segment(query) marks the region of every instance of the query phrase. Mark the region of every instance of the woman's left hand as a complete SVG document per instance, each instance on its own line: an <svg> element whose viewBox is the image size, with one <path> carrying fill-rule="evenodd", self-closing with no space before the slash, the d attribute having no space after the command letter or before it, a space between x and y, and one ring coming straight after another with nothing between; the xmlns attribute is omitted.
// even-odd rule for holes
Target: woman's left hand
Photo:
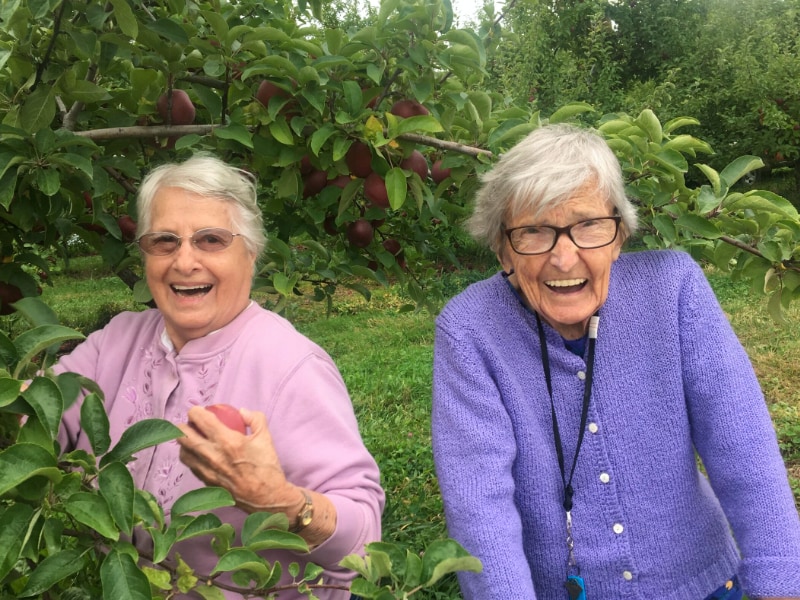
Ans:
<svg viewBox="0 0 800 600"><path fill-rule="evenodd" d="M201 480L208 485L223 487L231 493L240 508L250 513L259 511L284 512L291 518L302 495L298 488L287 481L280 463L263 413L242 409L240 413L251 433L246 436L227 427L215 415L201 407L192 407L188 413L189 423L178 425L186 437L177 439L181 446L180 459Z"/></svg>

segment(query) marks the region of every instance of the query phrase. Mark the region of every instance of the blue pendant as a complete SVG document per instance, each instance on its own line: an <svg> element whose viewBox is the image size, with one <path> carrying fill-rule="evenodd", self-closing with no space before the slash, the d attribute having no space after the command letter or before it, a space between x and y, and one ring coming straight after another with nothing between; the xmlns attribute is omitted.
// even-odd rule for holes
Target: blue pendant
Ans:
<svg viewBox="0 0 800 600"><path fill-rule="evenodd" d="M565 586L568 592L569 600L587 600L585 589L585 584L583 578L578 575L570 575L567 579Z"/></svg>

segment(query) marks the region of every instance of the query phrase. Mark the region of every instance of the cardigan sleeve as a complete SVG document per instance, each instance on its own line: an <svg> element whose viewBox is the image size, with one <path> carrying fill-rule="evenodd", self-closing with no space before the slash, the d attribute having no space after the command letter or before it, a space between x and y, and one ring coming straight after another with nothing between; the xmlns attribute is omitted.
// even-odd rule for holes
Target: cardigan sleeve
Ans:
<svg viewBox="0 0 800 600"><path fill-rule="evenodd" d="M523 548L521 517L515 503L515 486L512 470L516 455L515 436L490 365L482 357L474 336L456 324L451 332L441 315L437 323L434 347L432 425L434 461L443 499L449 534L483 563L482 573L461 572L457 574L465 600L484 600L516 598L536 599L531 573Z"/></svg>
<svg viewBox="0 0 800 600"><path fill-rule="evenodd" d="M713 488L729 521L742 556L739 574L746 593L752 597L775 596L800 596L800 522L770 416L757 379L748 357L727 320L700 268L692 262L682 288L680 310L684 383L691 422L693 441L706 469Z"/></svg>
<svg viewBox="0 0 800 600"><path fill-rule="evenodd" d="M274 407L267 412L271 435L287 478L292 483L324 494L336 507L337 522L334 534L307 555L308 560L321 566L339 578L351 578L354 574L337 566L344 556L354 553L363 554L365 544L381 540L381 516L385 500L377 464L362 441L349 395L337 368L329 357L321 352L311 352L285 375L277 390Z"/></svg>

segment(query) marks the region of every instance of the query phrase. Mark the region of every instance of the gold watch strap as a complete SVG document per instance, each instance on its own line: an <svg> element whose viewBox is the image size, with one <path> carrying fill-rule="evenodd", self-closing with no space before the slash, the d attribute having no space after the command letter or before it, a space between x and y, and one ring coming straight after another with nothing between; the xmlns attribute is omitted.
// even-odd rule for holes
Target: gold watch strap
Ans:
<svg viewBox="0 0 800 600"><path fill-rule="evenodd" d="M295 524L290 528L290 532L294 533L298 533L311 524L314 513L314 507L312 499L309 493L305 490L301 489L305 502L297 516Z"/></svg>

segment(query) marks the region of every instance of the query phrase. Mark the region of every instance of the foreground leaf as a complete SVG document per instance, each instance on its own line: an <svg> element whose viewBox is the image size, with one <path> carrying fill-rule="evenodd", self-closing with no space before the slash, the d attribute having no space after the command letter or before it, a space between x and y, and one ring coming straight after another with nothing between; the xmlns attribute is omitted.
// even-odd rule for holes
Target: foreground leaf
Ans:
<svg viewBox="0 0 800 600"><path fill-rule="evenodd" d="M137 566L133 559L127 554L112 551L106 557L100 569L100 574L103 591L103 600L151 600L150 585L146 576Z"/></svg>
<svg viewBox="0 0 800 600"><path fill-rule="evenodd" d="M65 550L47 557L38 564L31 574L24 589L20 592L19 597L24 598L40 595L47 591L59 582L84 568L86 560L82 553L76 550Z"/></svg>
<svg viewBox="0 0 800 600"><path fill-rule="evenodd" d="M100 465L102 467L116 460L127 464L135 453L143 449L183 436L181 430L173 424L161 419L146 419L137 422L124 431L119 441L113 449L101 458Z"/></svg>

